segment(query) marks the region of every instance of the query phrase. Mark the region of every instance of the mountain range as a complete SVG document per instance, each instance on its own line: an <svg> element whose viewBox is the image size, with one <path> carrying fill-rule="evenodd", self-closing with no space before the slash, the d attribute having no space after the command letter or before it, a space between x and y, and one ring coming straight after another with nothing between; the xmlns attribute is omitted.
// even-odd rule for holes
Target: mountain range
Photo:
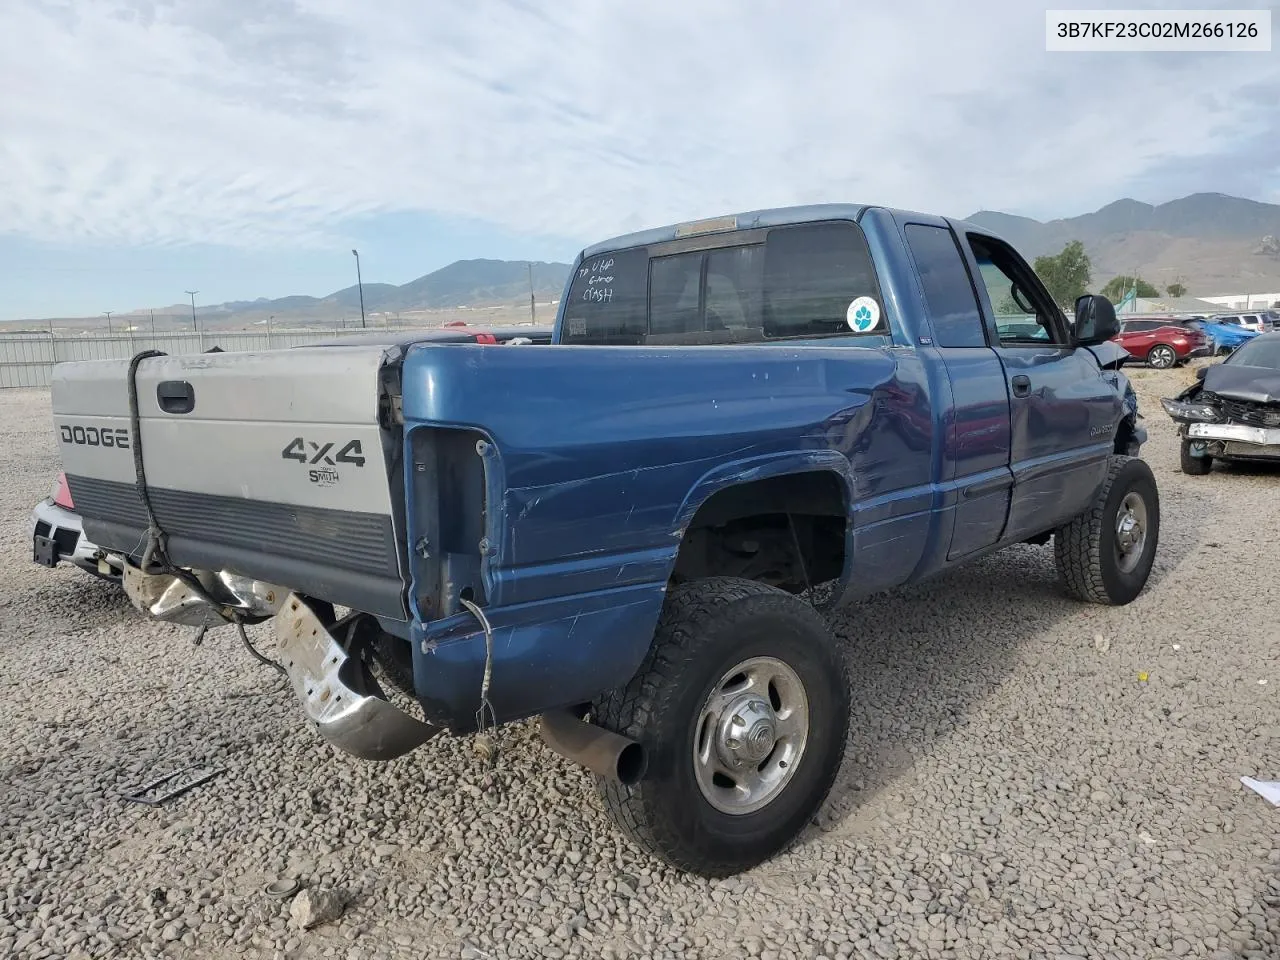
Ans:
<svg viewBox="0 0 1280 960"><path fill-rule="evenodd" d="M531 292L539 302L560 297L571 266L564 263L474 259L458 261L404 284L372 283L363 285L364 312L378 315L484 307L518 307L527 311ZM197 308L202 320L215 324L230 320L252 323L270 316L283 324L293 320L359 318L361 307L359 286L352 285L322 297L296 295L279 298L229 302ZM164 308L165 313L182 311L181 305Z"/></svg>
<svg viewBox="0 0 1280 960"><path fill-rule="evenodd" d="M1085 215L1045 222L995 211L978 211L965 218L1010 240L1028 259L1059 252L1070 240L1081 240L1093 264L1091 289L1098 290L1116 274L1137 274L1162 290L1175 281L1186 285L1190 297L1280 292L1280 206L1216 193L1199 193L1155 206L1124 198ZM549 322L553 312L547 305L561 296L571 265L564 263L471 259L456 262L404 284L372 283L364 285L364 308L372 326L405 312L402 323L436 323L484 312L486 322L510 322L528 316L531 280L540 322ZM298 295L197 306L203 324L226 329L267 323L269 318L281 325L359 321L360 291L353 285L321 297ZM181 303L154 309L163 323L189 323L189 305ZM116 315L127 323L145 323L147 309ZM102 324L102 317L73 322L89 327Z"/></svg>
<svg viewBox="0 0 1280 960"><path fill-rule="evenodd" d="M1058 252L1071 240L1081 240L1092 262L1094 290L1118 274L1137 274L1162 290L1175 281L1187 286L1189 295L1212 296L1247 292L1266 293L1280 291L1280 206L1216 193L1199 193L1158 205L1123 198L1088 214L1045 222L995 211L978 211L965 218L1010 240L1027 259ZM527 307L531 287L528 262L478 259L459 261L402 285L368 284L364 286L365 312L442 311L488 307L516 316ZM201 315L211 320L250 321L272 315L279 319L359 317L359 290L353 285L323 297L293 296L272 300L241 301L200 308ZM571 265L554 262L532 263L533 292L540 302L560 297Z"/></svg>
<svg viewBox="0 0 1280 960"><path fill-rule="evenodd" d="M1242 293L1272 293L1280 291L1280 206L1216 193L1199 193L1156 206L1125 198L1089 214L1045 222L993 211L978 211L966 219L995 232L1013 244L1027 258L1057 253L1071 240L1081 240L1093 265L1093 289L1099 289L1111 278L1119 274L1138 275L1162 290L1175 281L1187 286L1189 296L1218 296Z"/></svg>

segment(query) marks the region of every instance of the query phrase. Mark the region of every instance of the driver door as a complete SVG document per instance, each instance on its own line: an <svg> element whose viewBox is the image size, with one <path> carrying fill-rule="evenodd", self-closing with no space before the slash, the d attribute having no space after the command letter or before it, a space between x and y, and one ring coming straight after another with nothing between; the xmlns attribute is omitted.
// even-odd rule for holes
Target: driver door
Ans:
<svg viewBox="0 0 1280 960"><path fill-rule="evenodd" d="M1011 246L996 238L976 232L958 230L965 238L965 251L1005 377L1011 408L1011 466L1014 481L1009 519L1002 540L1018 541L1067 522L1087 507L1104 479L1116 429L1122 417L1122 397L1088 348L1072 346L1068 323L1030 267Z"/></svg>

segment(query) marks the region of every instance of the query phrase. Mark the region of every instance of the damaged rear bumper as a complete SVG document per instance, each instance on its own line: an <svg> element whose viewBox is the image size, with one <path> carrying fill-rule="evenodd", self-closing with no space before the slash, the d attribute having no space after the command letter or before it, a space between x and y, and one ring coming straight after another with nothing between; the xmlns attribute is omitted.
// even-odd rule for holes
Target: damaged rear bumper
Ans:
<svg viewBox="0 0 1280 960"><path fill-rule="evenodd" d="M226 624L228 615L250 623L274 617L279 661L307 717L313 722L320 736L340 750L365 760L391 760L413 750L440 732L442 728L417 720L387 700L352 644L344 646L306 600L280 587L224 573L193 573L202 588L198 593L173 575L145 573L129 563L124 570L124 590L136 608L157 620L200 627ZM348 621L348 636L355 637L354 623ZM218 603L222 611L213 609L205 595Z"/></svg>
<svg viewBox="0 0 1280 960"><path fill-rule="evenodd" d="M279 654L297 698L322 737L339 749L366 760L390 760L409 752L441 732L440 728L415 719L382 697L360 658L349 655L309 605L297 595L288 596L275 619Z"/></svg>

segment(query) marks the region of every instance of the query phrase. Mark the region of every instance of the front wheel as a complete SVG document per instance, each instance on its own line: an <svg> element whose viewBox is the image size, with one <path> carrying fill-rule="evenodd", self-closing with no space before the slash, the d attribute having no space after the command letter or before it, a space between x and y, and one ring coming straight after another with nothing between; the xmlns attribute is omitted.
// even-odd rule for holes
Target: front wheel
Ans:
<svg viewBox="0 0 1280 960"><path fill-rule="evenodd" d="M679 869L709 877L727 876L752 867L781 850L797 836L827 796L843 758L849 720L850 684L846 664L821 617L807 604L776 588L738 578L709 578L671 588L648 658L629 684L592 705L593 721L640 742L648 753L647 775L631 787L597 777L597 786L611 818L639 847Z"/></svg>
<svg viewBox="0 0 1280 960"><path fill-rule="evenodd" d="M1180 456L1180 463L1181 471L1185 474L1195 476L1207 475L1212 469L1212 457L1208 455L1196 456L1192 453L1191 442L1184 438L1181 443Z"/></svg>
<svg viewBox="0 0 1280 960"><path fill-rule="evenodd" d="M1147 362L1149 366L1159 369L1165 369L1173 367L1177 360L1175 351L1169 345L1159 344L1151 349L1147 356Z"/></svg>
<svg viewBox="0 0 1280 960"><path fill-rule="evenodd" d="M1054 543L1056 566L1070 594L1082 600L1099 604L1124 605L1135 599L1146 585L1154 560L1159 536L1160 506L1156 482L1149 466L1141 459L1117 455L1109 458L1107 476L1091 508L1055 532Z"/></svg>

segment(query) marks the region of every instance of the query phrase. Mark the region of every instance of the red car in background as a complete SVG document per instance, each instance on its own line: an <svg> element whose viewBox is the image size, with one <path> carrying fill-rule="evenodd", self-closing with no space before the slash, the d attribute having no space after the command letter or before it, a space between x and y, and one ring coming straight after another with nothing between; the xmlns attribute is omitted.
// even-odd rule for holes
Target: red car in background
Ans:
<svg viewBox="0 0 1280 960"><path fill-rule="evenodd" d="M1144 361L1151 367L1162 369L1174 367L1195 357L1208 356L1212 351L1208 340L1202 332L1173 318L1157 318L1128 319L1122 322L1120 332L1112 340L1120 345L1136 359Z"/></svg>

